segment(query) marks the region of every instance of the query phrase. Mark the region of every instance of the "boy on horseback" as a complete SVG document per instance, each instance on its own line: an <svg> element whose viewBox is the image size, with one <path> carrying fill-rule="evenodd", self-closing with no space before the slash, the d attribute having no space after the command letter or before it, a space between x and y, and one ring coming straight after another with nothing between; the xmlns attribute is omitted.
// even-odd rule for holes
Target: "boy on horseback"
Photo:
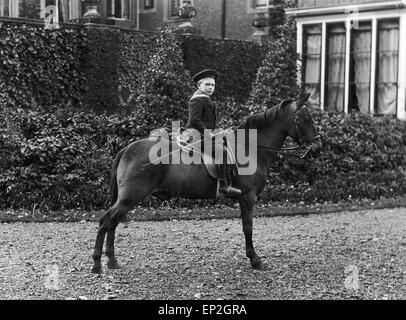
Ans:
<svg viewBox="0 0 406 320"><path fill-rule="evenodd" d="M187 127L198 130L204 139L210 139L214 140L215 135L210 131L216 129L216 110L215 105L211 98L215 88L216 81L219 75L217 71L212 69L206 69L194 75L192 79L197 85L197 89L189 101L189 114ZM215 142L214 148L216 160L218 156L222 156L222 163L215 162L217 165L220 183L219 191L226 196L235 196L241 194L241 190L231 186L231 182L227 171L231 169L227 163L227 152L224 150L225 136L222 143ZM211 154L211 150L204 151Z"/></svg>

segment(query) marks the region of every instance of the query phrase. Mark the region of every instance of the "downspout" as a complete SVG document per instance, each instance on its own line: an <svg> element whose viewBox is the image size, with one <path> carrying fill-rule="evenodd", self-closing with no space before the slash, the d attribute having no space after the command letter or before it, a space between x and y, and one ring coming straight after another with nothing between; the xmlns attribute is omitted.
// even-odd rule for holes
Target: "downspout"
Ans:
<svg viewBox="0 0 406 320"><path fill-rule="evenodd" d="M222 0L221 15L221 37L223 40L226 36L226 0Z"/></svg>
<svg viewBox="0 0 406 320"><path fill-rule="evenodd" d="M137 19L136 24L136 29L139 30L140 28L140 0L136 0L136 4L137 16L136 21Z"/></svg>

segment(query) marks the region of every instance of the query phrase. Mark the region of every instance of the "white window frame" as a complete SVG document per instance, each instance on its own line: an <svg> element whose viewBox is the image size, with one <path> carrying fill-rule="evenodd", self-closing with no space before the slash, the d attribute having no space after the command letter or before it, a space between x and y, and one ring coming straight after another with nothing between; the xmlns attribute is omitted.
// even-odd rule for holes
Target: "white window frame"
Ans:
<svg viewBox="0 0 406 320"><path fill-rule="evenodd" d="M170 12L171 0L163 0L164 4L164 18L164 22L172 22L174 21L185 20L177 16L170 16ZM191 0L191 3L193 7L194 5L194 0ZM182 7L183 1L183 0L179 0Z"/></svg>
<svg viewBox="0 0 406 320"><path fill-rule="evenodd" d="M154 1L153 7L148 9L145 9L145 4L144 6L145 0L139 0L140 4L140 12L143 13L153 13L157 12L157 1L160 1L158 0L151 0Z"/></svg>
<svg viewBox="0 0 406 320"><path fill-rule="evenodd" d="M396 114L399 119L406 120L406 9L396 10L361 12L357 13L357 20L362 21L372 21L372 30L371 69L370 102L370 113L372 116L375 112L375 91L376 89L375 82L377 62L377 29L378 21L390 19L399 19L399 35L398 72L398 93L397 110ZM301 17L297 18L297 30L299 31L297 35L297 50L300 55L303 54L303 28L305 25L322 24L322 55L320 104L323 111L325 107L325 84L326 50L327 24L345 22L347 27L346 30L346 60L345 71L346 76L345 93L345 101L344 110L347 114L349 103L349 88L350 52L349 48L351 41L351 31L350 22L346 15L342 14L335 14L333 15L323 16ZM301 75L297 78L301 81Z"/></svg>

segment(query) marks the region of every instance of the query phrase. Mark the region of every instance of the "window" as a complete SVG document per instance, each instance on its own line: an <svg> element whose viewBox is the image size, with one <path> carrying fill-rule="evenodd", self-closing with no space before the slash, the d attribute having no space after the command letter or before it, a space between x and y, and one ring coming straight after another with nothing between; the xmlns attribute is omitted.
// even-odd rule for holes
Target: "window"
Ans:
<svg viewBox="0 0 406 320"><path fill-rule="evenodd" d="M270 6L270 2L272 1L268 0L253 0L253 8L256 9L268 8Z"/></svg>
<svg viewBox="0 0 406 320"><path fill-rule="evenodd" d="M321 24L317 25L305 26L304 31L303 59L304 74L303 80L304 88L307 92L311 94L311 99L320 105L320 95L321 57L321 47L322 31Z"/></svg>
<svg viewBox="0 0 406 320"><path fill-rule="evenodd" d="M267 12L269 8L273 5L274 1L272 0L248 0L248 13Z"/></svg>
<svg viewBox="0 0 406 320"><path fill-rule="evenodd" d="M110 18L111 17L128 20L130 19L129 8L130 10L130 5L129 0L108 0L107 3L107 14Z"/></svg>
<svg viewBox="0 0 406 320"><path fill-rule="evenodd" d="M179 10L181 7L188 6L193 6L193 1L191 0L167 0L169 8L168 9L168 15L169 19L172 19L179 18Z"/></svg>
<svg viewBox="0 0 406 320"><path fill-rule="evenodd" d="M372 38L372 24L370 20L366 22L359 22L358 28L352 29L351 41L350 72L349 110L359 111L366 114L370 113L370 92L371 70L371 60Z"/></svg>
<svg viewBox="0 0 406 320"><path fill-rule="evenodd" d="M398 85L397 81L398 77L398 62L399 40L399 20L392 20L388 21L379 21L378 25L377 64L376 101L375 110L376 114L396 114L397 108L397 97Z"/></svg>
<svg viewBox="0 0 406 320"><path fill-rule="evenodd" d="M169 17L172 18L178 17L178 13L180 6L180 4L181 0L170 0L169 6L170 4L169 13Z"/></svg>
<svg viewBox="0 0 406 320"><path fill-rule="evenodd" d="M1 16L10 17L19 17L19 1L17 0L0 0L0 12Z"/></svg>
<svg viewBox="0 0 406 320"><path fill-rule="evenodd" d="M41 0L41 19L44 19L45 11L46 11L46 7L50 6L54 6L58 3L58 17L57 21L62 22L68 22L73 19L76 19L80 17L80 0Z"/></svg>
<svg viewBox="0 0 406 320"><path fill-rule="evenodd" d="M154 9L155 6L154 1L155 0L144 0L144 10L150 10Z"/></svg>
<svg viewBox="0 0 406 320"><path fill-rule="evenodd" d="M334 109L337 111L344 111L345 77L345 65L346 43L346 29L344 23L340 24L328 25L327 30L327 41L326 64L326 105L327 109Z"/></svg>
<svg viewBox="0 0 406 320"><path fill-rule="evenodd" d="M310 93L313 100L320 102L320 106L324 109L345 112L357 111L365 114L388 115L394 115L402 118L406 116L404 105L406 91L400 89L400 79L404 79L406 71L399 68L406 63L406 55L401 53L406 47L401 46L401 32L406 31L401 28L399 15L389 18L380 18L378 11L361 17L356 27L346 24L350 22L344 17L341 21L329 23L330 18L320 17L309 23L304 21L301 34L303 70L302 79L303 89Z"/></svg>

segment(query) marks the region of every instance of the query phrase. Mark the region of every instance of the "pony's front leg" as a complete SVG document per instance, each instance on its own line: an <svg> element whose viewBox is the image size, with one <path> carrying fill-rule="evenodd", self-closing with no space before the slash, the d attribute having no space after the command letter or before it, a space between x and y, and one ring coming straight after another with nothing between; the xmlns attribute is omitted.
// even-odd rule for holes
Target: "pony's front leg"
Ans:
<svg viewBox="0 0 406 320"><path fill-rule="evenodd" d="M246 254L250 261L251 265L254 269L263 270L265 267L263 263L260 258L255 251L252 238L253 232L253 210L256 200L256 196L254 192L247 194L240 197L239 200L241 210L241 214L243 227L243 231L245 236L246 246Z"/></svg>
<svg viewBox="0 0 406 320"><path fill-rule="evenodd" d="M117 260L115 256L114 247L116 225L110 228L107 233L106 248L106 256L108 257L108 261L107 265L109 269L119 269L120 267Z"/></svg>

